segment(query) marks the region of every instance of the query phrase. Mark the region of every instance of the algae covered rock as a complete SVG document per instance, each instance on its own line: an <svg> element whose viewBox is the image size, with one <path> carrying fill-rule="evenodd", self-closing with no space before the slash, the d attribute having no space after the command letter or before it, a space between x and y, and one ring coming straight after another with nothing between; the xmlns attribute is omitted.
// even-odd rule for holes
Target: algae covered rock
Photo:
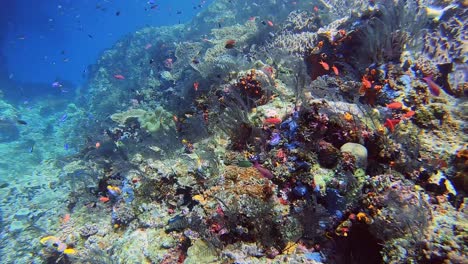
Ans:
<svg viewBox="0 0 468 264"><path fill-rule="evenodd" d="M199 240L195 241L192 246L188 249L187 253L187 257L185 261L184 260L184 264L213 263L217 263L217 255L216 251L205 242L203 240L199 239Z"/></svg>
<svg viewBox="0 0 468 264"><path fill-rule="evenodd" d="M159 106L157 108L151 111L147 111L142 109L131 109L124 112L113 114L110 118L121 125L125 125L128 119L133 118L137 118L142 128L146 130L150 133L156 133L161 130L168 131L175 128L174 123L172 120L172 114L164 109L163 107Z"/></svg>
<svg viewBox="0 0 468 264"><path fill-rule="evenodd" d="M119 249L113 257L114 260L118 263L146 263L150 262L155 263L160 263L164 258L164 256L168 250L161 247L161 241L168 237L162 229L149 229L145 230L141 229L136 230L127 234L123 237L115 242Z"/></svg>
<svg viewBox="0 0 468 264"><path fill-rule="evenodd" d="M350 142L345 144L340 148L341 152L347 152L352 154L356 159L356 166L362 168L366 168L367 166L367 157L368 155L366 147L360 144Z"/></svg>
<svg viewBox="0 0 468 264"><path fill-rule="evenodd" d="M334 147L331 143L321 140L319 144L318 160L320 165L326 168L331 168L335 167L338 161L339 157L339 153L338 149Z"/></svg>

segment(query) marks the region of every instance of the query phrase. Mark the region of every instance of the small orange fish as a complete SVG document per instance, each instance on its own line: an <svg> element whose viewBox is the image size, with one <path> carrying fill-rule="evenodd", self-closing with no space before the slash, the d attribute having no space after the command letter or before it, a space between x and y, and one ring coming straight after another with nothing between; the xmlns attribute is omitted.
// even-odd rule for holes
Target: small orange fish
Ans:
<svg viewBox="0 0 468 264"><path fill-rule="evenodd" d="M274 25L272 21L268 20L267 22L268 26L273 27Z"/></svg>
<svg viewBox="0 0 468 264"><path fill-rule="evenodd" d="M175 115L173 115L173 118L174 122L178 122L178 117Z"/></svg>
<svg viewBox="0 0 468 264"><path fill-rule="evenodd" d="M70 214L66 213L68 214L65 214L61 220L62 224L65 224L69 222L71 218Z"/></svg>
<svg viewBox="0 0 468 264"><path fill-rule="evenodd" d="M320 49L323 47L324 43L323 41L319 41L317 44L317 48Z"/></svg>
<svg viewBox="0 0 468 264"><path fill-rule="evenodd" d="M319 62L319 63L323 68L324 70L329 71L330 67L326 62L322 61Z"/></svg>
<svg viewBox="0 0 468 264"><path fill-rule="evenodd" d="M97 150L101 145L101 143L100 142L96 142L95 146Z"/></svg>
<svg viewBox="0 0 468 264"><path fill-rule="evenodd" d="M316 6L314 6L313 10L316 12L320 11L318 10L320 9Z"/></svg>
<svg viewBox="0 0 468 264"><path fill-rule="evenodd" d="M392 109L401 109L403 105L401 102L393 102L391 103L386 105L387 108Z"/></svg>
<svg viewBox="0 0 468 264"><path fill-rule="evenodd" d="M394 132L395 128L395 126L402 120L396 119L386 119L386 123L385 121L384 126L388 128L391 131L389 132Z"/></svg>
<svg viewBox="0 0 468 264"><path fill-rule="evenodd" d="M346 121L350 122L353 121L353 115L351 113L347 112L345 113L344 113L343 117Z"/></svg>
<svg viewBox="0 0 468 264"><path fill-rule="evenodd" d="M283 121L281 119L276 117L271 117L273 118L268 118L264 120L264 124L279 124Z"/></svg>
<svg viewBox="0 0 468 264"><path fill-rule="evenodd" d="M411 110L409 111L402 116L404 118L411 118L413 115L414 117L415 111Z"/></svg>
<svg viewBox="0 0 468 264"><path fill-rule="evenodd" d="M107 197L103 196L99 198L99 201L103 203L105 203L109 202L110 199Z"/></svg>
<svg viewBox="0 0 468 264"><path fill-rule="evenodd" d="M337 67L334 65L333 64L332 69L336 76L338 76L339 75L339 71Z"/></svg>
<svg viewBox="0 0 468 264"><path fill-rule="evenodd" d="M195 92L196 91L198 91L199 85L199 83L198 82L194 82L193 84Z"/></svg>
<svg viewBox="0 0 468 264"><path fill-rule="evenodd" d="M283 205L288 205L289 202L283 198L280 197L279 199L279 203Z"/></svg>

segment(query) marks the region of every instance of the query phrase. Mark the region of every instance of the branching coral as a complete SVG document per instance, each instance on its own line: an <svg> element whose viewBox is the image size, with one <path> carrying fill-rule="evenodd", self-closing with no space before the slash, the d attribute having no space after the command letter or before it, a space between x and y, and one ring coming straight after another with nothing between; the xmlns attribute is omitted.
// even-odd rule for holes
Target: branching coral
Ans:
<svg viewBox="0 0 468 264"><path fill-rule="evenodd" d="M215 46L207 49L202 60L198 63L193 63L190 65L204 77L220 74L227 71L238 68L242 61L242 57L238 58L235 50L227 49L225 47L226 40L235 39L236 43L236 46L241 47L248 44L249 40L254 37L258 29L256 23L252 21L248 21L243 25L238 24L233 26L212 29L212 34L215 38L207 41Z"/></svg>
<svg viewBox="0 0 468 264"><path fill-rule="evenodd" d="M198 42L182 42L176 44L175 55L177 59L172 65L172 69L171 72L174 79L179 80L183 72L187 69L189 65L196 69L196 63L200 58L201 54L203 50L203 45Z"/></svg>
<svg viewBox="0 0 468 264"><path fill-rule="evenodd" d="M283 26L283 30L289 30L293 32L312 31L316 30L317 28L317 21L319 17L314 15L312 12L298 10L294 10L296 11L291 12L286 19L285 23Z"/></svg>
<svg viewBox="0 0 468 264"><path fill-rule="evenodd" d="M360 12L364 11L368 6L370 4L366 1L344 0L345 1L339 0L320 0L320 1L330 12L333 19L335 19L345 17L351 15L351 12Z"/></svg>

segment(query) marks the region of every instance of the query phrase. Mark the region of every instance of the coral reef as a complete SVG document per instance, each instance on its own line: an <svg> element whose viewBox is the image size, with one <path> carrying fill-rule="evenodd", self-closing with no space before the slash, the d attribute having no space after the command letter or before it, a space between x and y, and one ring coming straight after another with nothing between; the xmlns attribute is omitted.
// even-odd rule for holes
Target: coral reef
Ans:
<svg viewBox="0 0 468 264"><path fill-rule="evenodd" d="M0 256L22 263L403 263L461 263L466 259L467 223L466 219L468 155L466 129L467 116L464 29L467 8L459 3L444 9L444 14L433 21L427 1L342 1L296 2L269 0L263 2L216 0L189 23L168 27L144 28L124 38L104 53L92 68L86 95L73 103L58 100L29 111L0 101L1 167L12 172L1 179ZM7 155L6 149L21 150L25 155Z"/></svg>

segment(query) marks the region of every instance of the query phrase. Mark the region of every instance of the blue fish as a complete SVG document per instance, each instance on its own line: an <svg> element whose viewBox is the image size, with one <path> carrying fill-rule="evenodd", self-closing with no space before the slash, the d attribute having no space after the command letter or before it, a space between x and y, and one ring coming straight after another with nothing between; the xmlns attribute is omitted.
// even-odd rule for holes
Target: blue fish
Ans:
<svg viewBox="0 0 468 264"><path fill-rule="evenodd" d="M281 139L280 134L275 132L271 134L273 135L272 136L269 143L271 146L275 146L279 144Z"/></svg>
<svg viewBox="0 0 468 264"><path fill-rule="evenodd" d="M60 82L56 81L54 82L50 85L54 88L61 88L63 86Z"/></svg>
<svg viewBox="0 0 468 264"><path fill-rule="evenodd" d="M68 116L66 112L59 120L59 122L63 122L67 120Z"/></svg>
<svg viewBox="0 0 468 264"><path fill-rule="evenodd" d="M306 260L312 260L318 262L323 262L324 258L322 256L320 252L308 252L304 254L306 255L304 256L308 259Z"/></svg>
<svg viewBox="0 0 468 264"><path fill-rule="evenodd" d="M69 146L66 142L64 145L64 150L67 151L69 150Z"/></svg>

